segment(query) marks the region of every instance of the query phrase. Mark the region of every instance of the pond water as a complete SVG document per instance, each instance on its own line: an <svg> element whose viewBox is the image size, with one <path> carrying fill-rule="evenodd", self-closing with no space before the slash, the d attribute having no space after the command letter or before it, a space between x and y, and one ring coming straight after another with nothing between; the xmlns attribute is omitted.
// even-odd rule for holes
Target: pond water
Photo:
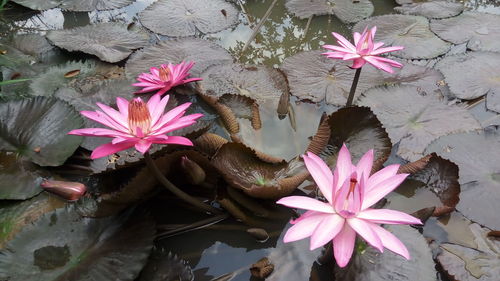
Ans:
<svg viewBox="0 0 500 281"><path fill-rule="evenodd" d="M441 207L443 214L430 216L436 209L431 210L420 236L415 229L405 229L403 235L412 244L408 248L414 248L417 256L413 272L409 262L384 255L385 267L369 260L369 262L364 261L362 256L352 263L356 264L346 273L336 269L330 253L332 249L309 251L309 239L283 244L283 235L290 226L290 219L298 215L284 207L275 207L274 200L252 198L226 184L229 178L215 176L217 169L202 166L215 175L209 176L205 186L186 183L182 169L175 164L174 160L163 160L173 182L184 186L199 198L205 198L216 207L231 210L231 216L199 225L190 224L208 219L206 214L200 214L165 192L157 192L145 202L140 200L130 201L138 205L137 209L147 209L147 214L155 220L158 235L155 241L155 255L138 278L137 275L148 257L140 256L141 265L135 264L127 253L120 256L124 261L123 266L130 268L131 273L124 280L260 280L252 276L249 268L260 259L267 257L275 270L266 280L390 280L384 278L398 278L398 268L401 268L401 280L453 280L446 273L451 275L457 264L464 260L466 264L472 254L448 250L463 260L451 262L447 271L440 268L447 265L451 258L441 254L440 245L460 245L478 250L484 244L478 237L474 221L492 230L497 227L495 209L476 211L470 209L480 208L482 199L488 196L474 190L480 184L497 189L494 198L498 198L500 193L497 174L500 172L492 159L481 163L467 163L470 158L453 155L453 145L462 147L459 140L435 144L436 148L428 145L442 136L463 132L458 127L463 126L483 137L483 127L493 132L484 132L485 146L498 145L494 147L479 147L480 152L473 152L487 158L489 149L499 152L497 126L500 125L499 111L489 107L495 101L493 96L500 95L499 79L485 73L492 88L481 95L465 98L452 96L455 89L441 91L438 98L433 100L434 92L421 91L425 86L434 89L438 83L450 78L430 78L433 83L420 81L424 75L432 76L438 74L427 74L431 67L444 73L453 62L443 62L447 56L464 55L466 51L484 52L484 50L474 50L465 40L459 44L446 43L447 51L427 58L407 57L398 59L404 63L428 67L425 73L400 74L395 78L376 74L374 69L362 71L361 80L366 79L367 85L359 86L359 91L369 92L373 97L378 94L371 86L392 86L401 84L411 87L416 84L420 95L425 101L416 100L384 107L388 100L382 97L379 103L367 94L358 100L360 105L369 106L380 120L379 125L357 123L355 115L362 116L361 110L346 113L347 117L339 113L340 103L328 100L328 91L332 91L327 86L321 97L294 92L290 73L298 69L300 75L307 76L308 67L300 74L301 65L296 63L286 68L287 59L305 51L321 50L322 45L335 43L331 35L332 30L350 39L355 23L343 23L333 14L300 19L286 9L285 0L238 0L231 3L239 11L236 23L218 32L205 34L196 29L194 37L208 40L225 49L231 56L234 62L248 65L266 65L268 68L281 69L286 75L292 94L289 99L289 106L285 106L285 113L277 113L280 96L275 94L271 101L261 102L258 99L266 95L257 91L275 91L281 94L279 85L266 88L268 82L254 78L249 70L247 86L243 75L236 86L242 96L247 92L256 95L261 126L257 131L253 122L255 117L237 119L239 125L237 136L246 145L275 159L290 161L280 173L294 173L294 165L299 165L297 156L305 153L324 116L332 114L332 118L343 123L331 130L332 135L329 147L321 150L328 162L337 154L327 150L337 150L338 143L344 141L356 148L359 142L377 149L385 147L383 137L375 133L379 129L389 131L384 138L392 140L394 147L389 146L386 164L408 164L408 160L414 161L431 152L450 160L456 164L434 158L423 171L419 172L387 197L386 208L413 213L426 208ZM130 83L130 69L147 58L132 54L128 63L126 58L110 64L95 66L97 58L84 52L69 52L62 49L50 50L50 55L37 58L40 61L0 60L3 80L43 77L32 82L2 86L1 96L5 103L24 97L29 97L37 86L39 91L52 93L35 95L54 95L82 110L87 104L108 101L106 97L120 94ZM79 212L103 215L108 213L116 214L114 207L107 206L106 200L98 199L103 194L116 190L116 186L126 188L150 185L144 171L136 167L140 158L136 154L89 163L88 150L97 146L86 139L81 147L64 165L22 163L10 154L1 154L1 188L8 188L7 181L16 181L19 178L31 183L32 179L25 179L24 174L36 174L36 185L39 186L41 178L51 177L85 182L94 194L94 198L74 204ZM38 12L10 2L0 11L0 50L7 50L17 36L26 34L46 35L50 30L71 29L89 24L116 22L125 23L127 30L140 31L147 35L143 46L148 46L173 39L169 36L153 33L141 24L140 14L157 0L137 0L122 8L107 11L72 12L57 7ZM103 255L118 253L121 246L127 247L128 237L119 236L117 241L106 244L106 237L91 235L92 231L108 233L101 223L82 221L81 224L93 227L74 226L76 220L62 216L77 233L81 229L90 239L95 239L95 246L92 242L80 242L75 249L64 244L46 246L42 255L40 250L44 242L27 244L34 247L35 263L57 270L73 263L75 268L93 267L88 257L95 258L97 268L102 268L104 273L117 272L111 270L114 260L108 263L103 261ZM39 238L25 232L36 231L19 223L23 217L27 222L31 213L34 218L64 205L36 196L41 190L23 198L0 197L0 246L7 245L8 241L16 242L18 246L31 237L34 242ZM224 118L219 117L220 112L210 106L210 102L194 95L181 95L195 91L189 87L178 89L178 102L186 100L196 102L192 113L200 109L205 115L203 122L212 124L210 128L202 128L200 131L209 131L230 140L231 135L235 139ZM464 269L456 280L495 280L491 274L500 273L498 265L494 265L499 253L492 250L485 263L474 270ZM494 0L472 0L459 3L464 5L466 10L500 15L500 3ZM394 8L400 6L394 0L371 0L374 6L373 16L395 14ZM208 82L221 71L219 68L210 75L204 70L196 73L205 78L196 89L208 93L210 89L224 90L224 85ZM25 269L5 264L12 262L29 262L18 257L6 260L0 257L0 277ZM315 196L317 191L308 179L295 191L298 194ZM492 25L488 31L475 26L475 33L500 38L500 30ZM61 78L61 74L69 75L70 70L85 78L72 84ZM60 272L44 274L42 278L29 280L63 280L62 268ZM73 61L93 61L91 66L84 66L82 63L69 64L64 70L54 70L56 66ZM254 29L265 16L270 6L275 5L253 40ZM480 166L471 171L484 170L485 176L472 176L467 172L470 166ZM420 129L433 120L445 120L423 133ZM256 182L262 181L265 185L267 178L257 178L268 168L256 168ZM412 117L400 122L391 122L392 114ZM88 96L78 96L71 91L87 89ZM39 166L60 166L59 168L44 168L44 175L38 174ZM15 227L22 234L18 243L12 231ZM256 230L260 235L269 236L261 241L251 234ZM446 113L444 107L449 106L462 113ZM64 250L64 262L57 251L50 253L56 247ZM245 115L247 108L236 107L236 114ZM24 217L16 214L9 217L12 209L30 211L20 211ZM20 208L22 202L11 199L29 199L28 204ZM343 78L332 74L327 79L342 81ZM91 79L110 80L96 85ZM36 50L45 46L26 46L26 49ZM104 89L100 97L87 98ZM128 167L119 171L111 171L124 164ZM422 254L417 249L423 242L425 250ZM244 150L228 150L226 154L237 153ZM80 280L81 276L73 275L69 280ZM134 90L131 88L125 95L128 99ZM447 144L450 151L438 151ZM449 207L448 202L455 201L449 211L443 207ZM442 107L432 110L436 103L442 103ZM130 235L141 232L133 227ZM484 220L478 219L482 212L486 213ZM244 168L252 169L250 164L241 164ZM1 128L2 140L8 139ZM257 156L244 154L253 161ZM358 161L360 151L353 152ZM112 73L120 78L113 82ZM365 265L373 262L375 269ZM81 103L69 100L81 98ZM123 204L122 210L133 204ZM500 249L498 243L490 248ZM14 166L22 166L20 173ZM264 234L254 228L265 229ZM220 10L225 16L230 11ZM213 186L224 186L214 191ZM101 280L114 280L108 276ZM74 251L81 251L81 255L77 256ZM480 86L463 91L473 91ZM63 229L59 234L68 235ZM110 38L109 44L118 38ZM423 268L426 274L417 272ZM69 113L63 117L73 118ZM96 176L87 171L98 172ZM479 279L468 279L471 275ZM130 246L140 248L140 244ZM470 267L478 263L470 262ZM267 215L258 214L259 210ZM453 185L456 191L450 191ZM414 26L409 26L408 33ZM370 130L364 135L363 130ZM20 231L25 226L28 230ZM469 198L480 198L476 201ZM96 245L102 246L102 251Z"/></svg>

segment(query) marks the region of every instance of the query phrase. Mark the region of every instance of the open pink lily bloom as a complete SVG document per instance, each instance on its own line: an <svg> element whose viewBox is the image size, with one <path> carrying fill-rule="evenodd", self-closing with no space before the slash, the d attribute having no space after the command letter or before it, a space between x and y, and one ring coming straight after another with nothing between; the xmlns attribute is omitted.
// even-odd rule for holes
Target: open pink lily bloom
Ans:
<svg viewBox="0 0 500 281"><path fill-rule="evenodd" d="M366 28L361 35L357 32L353 33L354 41L354 45L350 43L347 39L338 33L332 32L333 36L337 39L337 43L341 46L329 45L323 45L323 48L333 51L322 53L329 58L347 60L353 60L352 68L360 68L368 63L379 69L380 69L389 73L393 73L392 67L402 68L402 64L393 60L378 56L382 54L405 49L401 46L396 46L381 48L385 44L382 42L373 42L376 30L376 26L371 29Z"/></svg>
<svg viewBox="0 0 500 281"><path fill-rule="evenodd" d="M180 136L167 136L166 133L192 125L203 114L194 114L183 116L191 103L185 103L165 113L164 111L169 99L168 95L162 98L158 95L155 95L148 100L147 104L143 102L141 98L135 98L130 101L120 97L116 99L118 111L104 104L96 103L102 111L83 111L79 112L84 116L110 128L88 128L72 130L68 134L84 136L106 137L114 139L111 142L97 147L91 154L92 159L103 157L133 147L143 154L148 151L150 147L153 143L162 144L176 144L192 146L192 142L188 139Z"/></svg>
<svg viewBox="0 0 500 281"><path fill-rule="evenodd" d="M420 220L402 212L386 209L375 209L369 208L389 193L405 180L408 174L396 174L400 165L390 165L370 176L374 155L373 150L368 151L360 160L355 167L351 162L351 157L347 148L344 144L339 153L335 170L333 174L327 165L317 156L309 152L303 156L307 168L327 201L325 202L303 196L292 196L283 198L276 203L290 207L308 210L297 219L291 222L293 226L287 231L284 237L285 243L311 237L309 249L313 250L324 245L332 240L335 260L340 267L346 266L351 258L355 244L356 233L360 235L367 243L382 252L384 247L408 259L410 255L406 247L391 233L378 224L421 224Z"/></svg>
<svg viewBox="0 0 500 281"><path fill-rule="evenodd" d="M136 92L136 94L144 93L158 90L157 94L162 95L172 88L179 85L195 81L203 80L200 78L196 78L184 79L191 74L189 74L190 69L194 66L194 62L184 63L186 62L182 62L176 65L169 63L168 65L164 64L161 65L160 68L152 67L150 69L150 73L143 73L139 75L137 79L140 82L132 84L132 86L143 87L140 91Z"/></svg>

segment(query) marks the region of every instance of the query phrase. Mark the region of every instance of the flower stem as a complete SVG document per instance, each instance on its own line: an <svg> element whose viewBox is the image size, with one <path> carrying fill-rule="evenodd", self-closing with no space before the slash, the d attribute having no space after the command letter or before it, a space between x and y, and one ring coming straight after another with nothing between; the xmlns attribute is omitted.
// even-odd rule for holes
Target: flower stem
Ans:
<svg viewBox="0 0 500 281"><path fill-rule="evenodd" d="M160 170L151 157L147 151L144 155L145 160L148 167L161 184L178 197L184 201L204 211L216 214L221 214L221 212L215 208L204 203L199 201L181 190L173 184L162 174Z"/></svg>
<svg viewBox="0 0 500 281"><path fill-rule="evenodd" d="M351 106L354 98L354 96L357 86L362 68L357 68L355 74L353 81L348 98L346 105L346 107L347 107Z"/></svg>

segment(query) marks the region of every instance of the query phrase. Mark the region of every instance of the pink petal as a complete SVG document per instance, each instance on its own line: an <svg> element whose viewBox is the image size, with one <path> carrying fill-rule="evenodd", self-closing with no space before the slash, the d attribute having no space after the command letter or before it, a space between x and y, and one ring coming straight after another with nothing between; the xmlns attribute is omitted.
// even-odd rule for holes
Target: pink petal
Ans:
<svg viewBox="0 0 500 281"><path fill-rule="evenodd" d="M297 208L315 211L325 213L331 213L329 214L336 213L331 205L317 200L309 197L301 196L290 196L288 197L284 197L275 203L280 204L293 208Z"/></svg>
<svg viewBox="0 0 500 281"><path fill-rule="evenodd" d="M355 51L356 50L355 46L350 43L346 38L339 34L334 32L332 32L332 35L337 39L339 44L344 47L353 51Z"/></svg>
<svg viewBox="0 0 500 281"><path fill-rule="evenodd" d="M92 120L102 124L120 132L124 133L128 133L128 128L124 128L124 127L113 120L110 117L103 113L99 111L93 112L95 111L81 111L80 114Z"/></svg>
<svg viewBox="0 0 500 281"><path fill-rule="evenodd" d="M373 56L365 56L364 59L369 63L378 69L385 71L389 73L394 73L393 69L387 64L377 59L377 57Z"/></svg>
<svg viewBox="0 0 500 281"><path fill-rule="evenodd" d="M400 211L393 210L387 209L367 209L358 213L357 217L361 219L367 220L373 223L384 224L422 224L419 219Z"/></svg>
<svg viewBox="0 0 500 281"><path fill-rule="evenodd" d="M163 144L176 144L180 145L193 146L193 143L188 139L184 137L178 136L167 136L166 138L162 140L160 139L148 139L150 140L154 143Z"/></svg>
<svg viewBox="0 0 500 281"><path fill-rule="evenodd" d="M159 90L156 94L156 95L160 95L160 96L164 94L169 90L171 89L171 88L170 84L169 86L165 86Z"/></svg>
<svg viewBox="0 0 500 281"><path fill-rule="evenodd" d="M403 243L395 236L391 233L382 227L377 225L372 225L372 229L380 238L384 247L402 256L408 260L410 259L410 255L407 249Z"/></svg>
<svg viewBox="0 0 500 281"><path fill-rule="evenodd" d="M152 144L152 142L143 139L135 143L135 146L136 150L143 154L147 152L151 146Z"/></svg>
<svg viewBox="0 0 500 281"><path fill-rule="evenodd" d="M344 225L345 219L337 214L333 214L325 217L315 228L313 233L311 237L310 246L310 250L313 250L323 246L334 238L342 229Z"/></svg>
<svg viewBox="0 0 500 281"><path fill-rule="evenodd" d="M400 165L396 164L394 164L383 168L372 175L371 175L366 183L366 191L368 191L379 185L380 183L386 179L391 177L397 174L397 172L399 169Z"/></svg>
<svg viewBox="0 0 500 281"><path fill-rule="evenodd" d="M373 149L371 149L362 156L357 165L356 170L358 178L357 180L360 181L360 176L362 175L365 177L364 182L366 183L371 173L373 162L374 157L374 153Z"/></svg>
<svg viewBox="0 0 500 281"><path fill-rule="evenodd" d="M329 50L336 51L342 53L353 53L352 50L350 50L346 48L334 45L323 45L322 47Z"/></svg>
<svg viewBox="0 0 500 281"><path fill-rule="evenodd" d="M392 46L394 47L390 47L380 48L375 50L370 53L370 55L374 55L373 56L382 54L391 52L398 51L404 49L404 47L400 46Z"/></svg>
<svg viewBox="0 0 500 281"><path fill-rule="evenodd" d="M353 34L354 42L355 44L353 45L357 45L359 41L360 37L361 39L361 34L357 32L354 32Z"/></svg>
<svg viewBox="0 0 500 281"><path fill-rule="evenodd" d="M188 102L176 107L169 111L161 117L155 125L156 126L152 126L152 130L156 130L160 128L170 122L174 118L184 114L186 109L192 104Z"/></svg>
<svg viewBox="0 0 500 281"><path fill-rule="evenodd" d="M353 65L350 67L356 69L363 67L366 63L366 61L362 58L357 58L359 59L354 59L353 61Z"/></svg>
<svg viewBox="0 0 500 281"><path fill-rule="evenodd" d="M369 244L373 247L377 249L381 252L383 252L383 246L382 242L378 236L375 231L373 231L371 227L372 223L356 218L349 218L351 219L347 219L347 223Z"/></svg>
<svg viewBox="0 0 500 281"><path fill-rule="evenodd" d="M371 206L377 202L388 194L400 185L406 178L410 174L398 174L383 181L378 185L373 187L369 190L365 190L365 195L361 209L363 210Z"/></svg>
<svg viewBox="0 0 500 281"><path fill-rule="evenodd" d="M307 155L302 155L307 169L308 170L324 196L330 203L333 203L333 175L330 169L323 160L311 152L307 152Z"/></svg>
<svg viewBox="0 0 500 281"><path fill-rule="evenodd" d="M339 152L336 165L336 170L335 170L338 174L338 180L337 185L335 188L335 194L345 181L345 180L351 176L352 170L351 172L352 165L350 153L345 144L343 144Z"/></svg>
<svg viewBox="0 0 500 281"><path fill-rule="evenodd" d="M117 97L116 99L116 103L120 113L121 113L124 119L127 119L128 117L128 107L129 103L128 100L125 99L121 97Z"/></svg>
<svg viewBox="0 0 500 281"><path fill-rule="evenodd" d="M68 134L73 135L87 136L104 137L108 137L112 138L120 136L126 138L131 137L128 135L118 131L102 128L84 128L82 129L78 129L68 132Z"/></svg>
<svg viewBox="0 0 500 281"><path fill-rule="evenodd" d="M325 218L331 215L328 214L315 212L302 219L289 228L286 233L283 239L285 243L296 241L311 236L314 231L319 223Z"/></svg>
<svg viewBox="0 0 500 281"><path fill-rule="evenodd" d="M98 103L95 104L100 107L100 109L112 119L119 124L126 128L128 127L128 120L125 119L119 112L112 108L104 104L98 102Z"/></svg>
<svg viewBox="0 0 500 281"><path fill-rule="evenodd" d="M148 102L148 108L150 112L151 118L151 127L154 127L156 124L160 119L165 110L165 108L169 100L169 95L167 95L163 98L160 101L161 95L155 94ZM152 104L150 106L151 99L153 99L153 97L156 97Z"/></svg>
<svg viewBox="0 0 500 281"><path fill-rule="evenodd" d="M95 159L110 155L118 152L124 150L128 149L134 146L135 142L120 142L122 143L115 144L109 143L101 145L94 149L91 155L91 159Z"/></svg>
<svg viewBox="0 0 500 281"><path fill-rule="evenodd" d="M344 60L351 60L355 59L360 58L360 55L356 54L346 54L341 58Z"/></svg>
<svg viewBox="0 0 500 281"><path fill-rule="evenodd" d="M341 231L333 240L334 256L339 267L344 267L348 264L354 250L356 233L348 224L344 224L344 226Z"/></svg>

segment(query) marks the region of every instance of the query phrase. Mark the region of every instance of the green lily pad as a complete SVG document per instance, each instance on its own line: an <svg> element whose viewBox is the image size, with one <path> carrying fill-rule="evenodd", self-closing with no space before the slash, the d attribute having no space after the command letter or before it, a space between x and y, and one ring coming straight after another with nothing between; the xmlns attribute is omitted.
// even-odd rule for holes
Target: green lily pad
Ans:
<svg viewBox="0 0 500 281"><path fill-rule="evenodd" d="M185 38L183 39L163 41L156 45L150 46L136 52L128 59L126 66L126 73L129 78L134 78L141 73L145 72L149 72L150 67L155 66L157 67L161 64L173 63L177 64L183 61L191 61L196 62L190 72L192 77L197 77L211 65L234 61L231 55L222 47L210 41L196 38Z"/></svg>
<svg viewBox="0 0 500 281"><path fill-rule="evenodd" d="M56 7L60 4L62 0L34 0L36 1L30 0L13 0L11 1L15 3L26 7L35 10L46 10L51 9Z"/></svg>
<svg viewBox="0 0 500 281"><path fill-rule="evenodd" d="M354 31L361 32L367 27L377 26L377 32L375 36L375 41L381 41L388 45L401 46L405 47L403 50L391 53L395 56L407 59L431 59L444 54L449 51L451 44L442 40L433 33L429 28L429 22L427 18L419 16L403 15L383 15L370 18L362 21L356 24L353 29Z"/></svg>
<svg viewBox="0 0 500 281"><path fill-rule="evenodd" d="M6 202L0 203L0 249L19 232L26 226L32 223L45 213L51 212L57 208L61 208L65 205L65 201L62 200L55 196L51 196L45 193L43 193L31 199L19 202Z"/></svg>
<svg viewBox="0 0 500 281"><path fill-rule="evenodd" d="M496 149L500 143L498 129L487 129L483 132L475 132L458 134L442 137L434 142L427 148L426 153L436 152L438 155L455 163L459 166L459 179L461 186L461 190L460 201L456 208L465 216L476 222L493 229L500 229L500 222L497 215L500 211L500 207L498 203L500 199L500 179L499 175L500 167L498 160L500 156L500 152Z"/></svg>
<svg viewBox="0 0 500 281"><path fill-rule="evenodd" d="M101 60L112 63L118 62L126 58L131 54L133 50L141 48L147 45L148 41L147 35L140 32L127 29L127 25L118 23L98 23L100 24L90 25L68 29L49 31L46 36L52 43L61 48L71 51L79 51L97 56Z"/></svg>
<svg viewBox="0 0 500 281"><path fill-rule="evenodd" d="M142 214L132 216L125 214L118 217L112 217L101 219L82 218L76 212L65 209L59 209L52 213L45 214L41 218L31 225L26 226L16 237L7 243L5 248L0 253L0 278L13 281L22 280L134 280L146 262L151 250L155 233L155 226L152 220Z"/></svg>
<svg viewBox="0 0 500 281"><path fill-rule="evenodd" d="M337 16L342 22L349 23L357 22L370 16L374 10L374 6L370 0L360 0L360 1L344 0L286 0L285 4L287 9L296 16L302 19L308 18L314 15L320 15L333 14Z"/></svg>
<svg viewBox="0 0 500 281"><path fill-rule="evenodd" d="M63 9L63 10L84 12L96 10L105 10L116 9L121 8L133 3L133 0L12 0L16 3L34 10L46 10L58 7Z"/></svg>
<svg viewBox="0 0 500 281"><path fill-rule="evenodd" d="M337 280L376 281L396 280L401 281L437 281L437 275L431 252L424 237L415 229L408 226L400 226L390 225L385 228L397 237L407 247L412 260L408 260L386 249L383 253L369 246L362 254L355 255L348 266L344 269L337 269L335 273Z"/></svg>
<svg viewBox="0 0 500 281"><path fill-rule="evenodd" d="M62 164L76 149L82 141L82 137L66 135L68 131L83 127L83 120L75 110L64 102L53 98L38 97L30 99L27 99L0 104L0 149L17 153L29 159L35 163L42 166L57 166Z"/></svg>
<svg viewBox="0 0 500 281"><path fill-rule="evenodd" d="M423 93L418 87L410 86L394 86L390 87L379 87L373 88L367 91L358 99L357 104L365 106L369 106L385 126L393 143L400 143L397 153L406 160L415 161L423 157L423 153L427 146L434 140L441 136L459 132L464 132L482 128L477 120L464 108L454 105L448 105L433 93Z"/></svg>
<svg viewBox="0 0 500 281"><path fill-rule="evenodd" d="M238 11L234 5L223 0L160 0L147 8L139 14L139 19L144 26L154 32L164 35L177 37L182 36L192 36L198 33L212 33L220 31L235 25L238 21Z"/></svg>
<svg viewBox="0 0 500 281"><path fill-rule="evenodd" d="M464 8L464 4L448 1L431 1L427 2L418 2L404 5L400 7L396 7L393 9L402 14L422 16L432 19L440 19L452 17L456 16L463 12Z"/></svg>
<svg viewBox="0 0 500 281"><path fill-rule="evenodd" d="M500 44L497 43L500 41L500 15L496 15L485 13L467 11L456 17L439 20L433 20L430 26L431 30L441 38L452 43L457 44L467 43L467 48L468 48L474 51L491 51L496 52L500 51Z"/></svg>

